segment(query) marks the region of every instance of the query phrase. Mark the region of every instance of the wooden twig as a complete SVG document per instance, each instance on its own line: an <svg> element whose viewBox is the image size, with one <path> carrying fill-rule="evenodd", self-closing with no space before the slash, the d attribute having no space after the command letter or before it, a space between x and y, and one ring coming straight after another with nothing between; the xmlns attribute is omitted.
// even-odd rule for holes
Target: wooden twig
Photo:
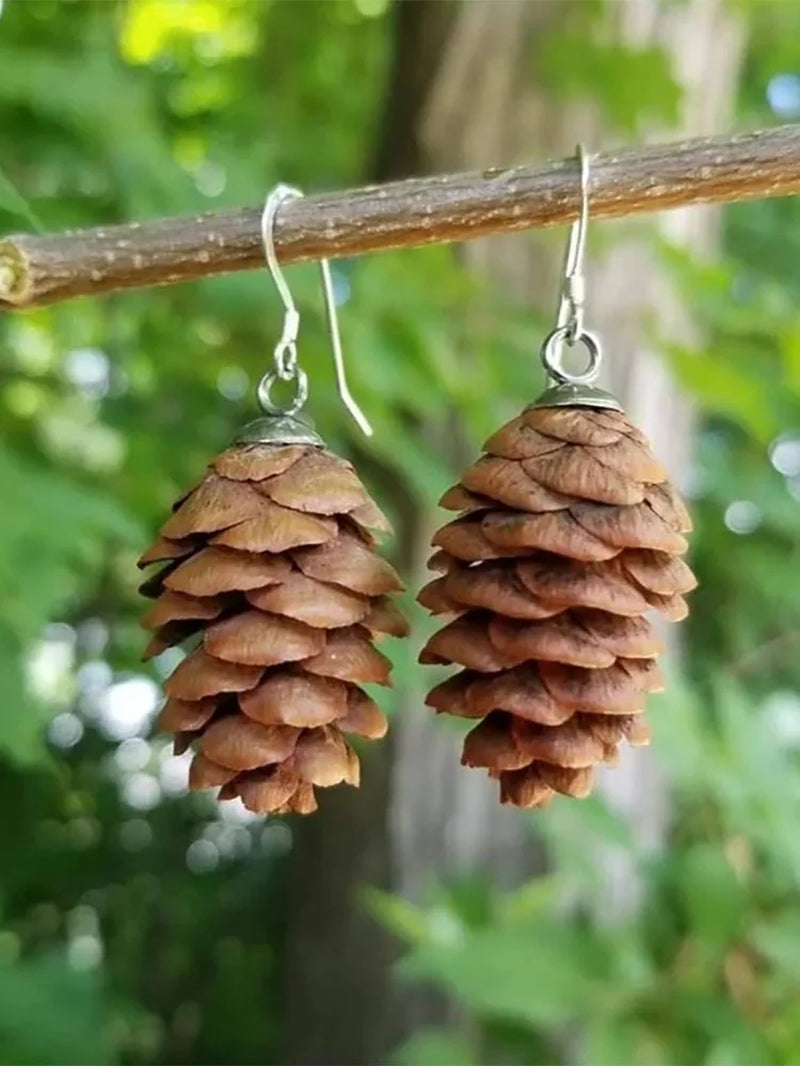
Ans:
<svg viewBox="0 0 800 1066"><path fill-rule="evenodd" d="M277 253L282 262L357 255L392 248L461 241L487 234L568 223L575 217L578 200L578 173L575 158L557 162L403 181L291 201L281 207L275 235ZM129 288L168 284L264 265L258 208L243 208L190 217L94 228L49 236L13 235L0 242L0 310L35 307L77 296ZM591 157L591 218L614 217L705 202L720 202L784 195L800 191L800 126L784 126L764 131L651 146Z"/></svg>

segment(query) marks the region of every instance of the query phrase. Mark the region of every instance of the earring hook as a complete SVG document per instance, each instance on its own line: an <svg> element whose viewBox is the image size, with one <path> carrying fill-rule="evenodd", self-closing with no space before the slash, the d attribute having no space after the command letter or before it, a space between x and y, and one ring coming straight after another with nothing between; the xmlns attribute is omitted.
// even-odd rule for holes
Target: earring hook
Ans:
<svg viewBox="0 0 800 1066"><path fill-rule="evenodd" d="M263 410L269 414L296 414L305 403L308 395L308 377L298 364L296 343L299 331L300 316L278 261L275 248L274 231L278 209L286 200L300 198L303 194L299 189L280 183L267 196L261 220L261 229L264 251L269 271L278 291L284 307L284 319L282 332L273 352L274 368L265 374L258 386L258 398ZM321 259L320 264L325 312L331 340L338 393L344 405L365 435L372 436L372 427L353 397L347 382L330 267L327 259ZM270 390L277 379L296 382L295 397L288 407L282 409L271 402Z"/></svg>
<svg viewBox="0 0 800 1066"><path fill-rule="evenodd" d="M583 270L589 214L589 198L590 164L588 155L583 144L577 144L576 151L580 172L580 206L578 218L572 223L564 259L562 288L557 317L557 327L569 326L569 331L565 337L571 345L582 331L585 296L585 282Z"/></svg>
<svg viewBox="0 0 800 1066"><path fill-rule="evenodd" d="M584 329L585 280L583 272L589 212L590 163L584 145L579 144L576 149L580 178L580 201L578 217L572 224L563 263L563 276L555 327L545 340L541 350L542 361L550 377L561 383L576 384L589 384L597 377L601 357L599 344L595 337ZM588 365L582 373L572 374L562 366L564 344L572 347L579 342L587 349Z"/></svg>
<svg viewBox="0 0 800 1066"><path fill-rule="evenodd" d="M548 375L548 389L534 402L533 407L578 406L620 411L622 407L616 397L592 384L598 375L601 361L601 347L595 335L584 328L585 281L583 272L589 213L589 197L590 177L589 158L583 145L579 144L576 149L580 178L580 202L578 216L571 226L563 266L563 276L555 327L543 341L540 356ZM564 345L573 348L578 343L584 348L587 358L585 369L578 373L569 372L563 365Z"/></svg>

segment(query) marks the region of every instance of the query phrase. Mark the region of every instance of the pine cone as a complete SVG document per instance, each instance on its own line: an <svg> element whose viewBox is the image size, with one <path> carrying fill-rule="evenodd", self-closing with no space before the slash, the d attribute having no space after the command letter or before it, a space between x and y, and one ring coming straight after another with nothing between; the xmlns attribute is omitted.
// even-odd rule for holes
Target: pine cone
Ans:
<svg viewBox="0 0 800 1066"><path fill-rule="evenodd" d="M348 463L315 445L258 443L232 446L215 459L203 481L175 505L174 512L139 565L168 561L140 590L156 601L141 623L153 633L145 659L191 637L197 646L176 668L164 686L168 697L159 717L159 729L176 733L176 753L198 742L190 773L191 789L221 786L220 798L239 797L252 812L309 813L316 809L314 785L359 784L359 760L343 734L380 738L386 733L386 718L359 685L366 683L389 684L390 662L372 644L382 634L407 635L407 622L387 595L403 588L395 570L375 553L372 531L387 532L390 527Z"/></svg>
<svg viewBox="0 0 800 1066"><path fill-rule="evenodd" d="M419 660L429 664L457 664L465 669L431 690L426 702L437 711L481 721L465 738L462 763L485 768L500 781L501 802L523 807L543 807L556 792L583 798L591 790L594 764L615 761L619 743L648 744L650 734L642 718L646 693L663 687L656 659L663 646L646 615L653 607L674 621L688 613L683 595L697 584L682 558L692 521L645 439L618 411L581 407L532 407L499 430L485 445L485 453L441 499L442 507L463 513L436 533L430 568L443 574L424 587L418 600L433 613L458 616L429 640Z"/></svg>

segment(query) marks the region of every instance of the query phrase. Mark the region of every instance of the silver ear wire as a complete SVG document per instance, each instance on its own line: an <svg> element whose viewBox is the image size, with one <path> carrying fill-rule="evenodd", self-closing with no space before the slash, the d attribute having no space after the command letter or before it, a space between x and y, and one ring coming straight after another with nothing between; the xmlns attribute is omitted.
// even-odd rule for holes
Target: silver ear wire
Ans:
<svg viewBox="0 0 800 1066"><path fill-rule="evenodd" d="M580 170L580 204L579 215L571 227L563 265L563 278L555 327L542 344L541 359L550 377L560 383L589 384L597 377L601 357L600 348L597 338L584 330L585 281L583 271L589 212L589 183L590 179L589 158L582 144L576 149ZM582 344L588 352L589 362L586 370L578 374L571 373L563 367L562 360L565 344L571 347L578 343Z"/></svg>
<svg viewBox="0 0 800 1066"><path fill-rule="evenodd" d="M276 255L274 237L275 222L278 209L286 200L302 197L303 193L295 188L280 183L268 194L262 215L261 227L264 250L268 268L283 303L285 312L282 333L273 353L273 368L264 375L259 384L257 392L260 405L267 415L295 415L302 409L308 397L308 377L298 364L297 345L300 317ZM372 427L351 394L347 383L329 262L323 258L320 262L325 310L332 346L338 393L344 405L365 435L372 436ZM277 380L295 381L295 396L289 405L281 408L271 401L271 389Z"/></svg>
<svg viewBox="0 0 800 1066"><path fill-rule="evenodd" d="M571 227L563 265L563 279L556 324L557 328L567 326L569 332L564 336L568 343L573 343L583 329L583 319L585 296L585 281L583 272L589 212L589 183L590 179L589 158L583 145L579 144L576 149L580 168L580 209L578 217Z"/></svg>
<svg viewBox="0 0 800 1066"><path fill-rule="evenodd" d="M338 323L338 318L329 261L323 258L320 262L326 316L330 334L338 391L340 398L356 423L366 436L372 436L373 430L370 423L351 394L347 382Z"/></svg>
<svg viewBox="0 0 800 1066"><path fill-rule="evenodd" d="M548 383L551 385L533 406L589 406L621 410L620 404L612 395L592 385L598 375L602 356L599 342L595 335L584 328L585 282L583 270L589 214L590 169L588 156L583 145L579 144L576 149L580 172L580 206L578 216L571 226L563 264L563 275L555 328L548 334L541 346L541 360L548 374ZM574 348L578 343L586 350L588 361L585 369L578 373L569 372L563 365L564 347Z"/></svg>

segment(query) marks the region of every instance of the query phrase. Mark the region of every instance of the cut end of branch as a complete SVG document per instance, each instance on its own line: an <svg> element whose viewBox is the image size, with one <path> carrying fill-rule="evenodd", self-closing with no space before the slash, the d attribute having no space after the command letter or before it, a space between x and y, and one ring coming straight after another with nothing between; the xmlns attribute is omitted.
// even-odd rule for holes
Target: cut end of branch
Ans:
<svg viewBox="0 0 800 1066"><path fill-rule="evenodd" d="M27 258L14 242L12 237L0 241L0 306L20 307L26 305L31 300L31 289Z"/></svg>

